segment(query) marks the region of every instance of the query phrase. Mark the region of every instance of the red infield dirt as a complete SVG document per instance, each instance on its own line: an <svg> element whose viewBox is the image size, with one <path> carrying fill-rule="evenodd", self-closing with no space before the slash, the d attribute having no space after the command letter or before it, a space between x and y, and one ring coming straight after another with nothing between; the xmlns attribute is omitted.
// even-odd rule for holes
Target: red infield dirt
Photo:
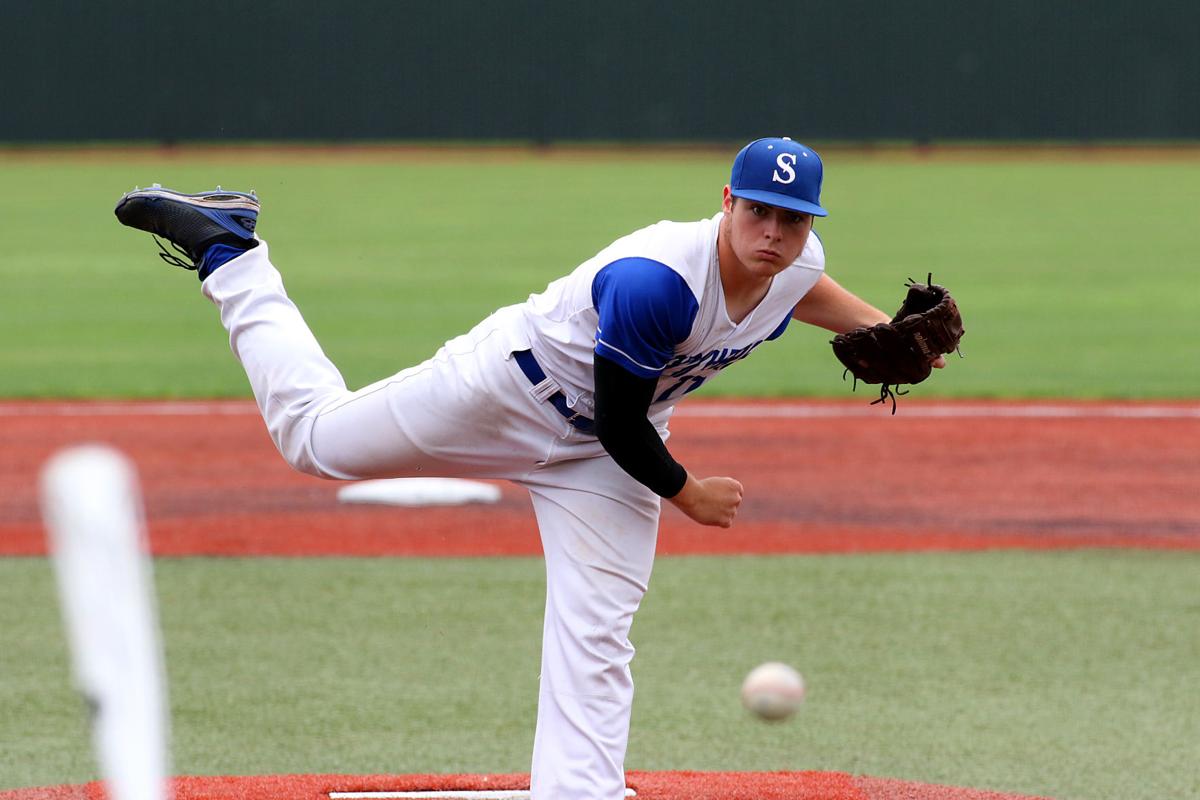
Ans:
<svg viewBox="0 0 1200 800"><path fill-rule="evenodd" d="M1015 548L1049 549L1111 547L1200 550L1200 406L1194 403L1157 404L920 402L903 398L897 416L859 399L842 402L745 402L693 400L681 406L673 423L672 452L696 474L736 476L747 488L737 523L731 530L698 527L665 503L659 554L808 553ZM523 490L504 483L498 505L418 509L338 504L338 484L295 473L277 456L252 403L242 401L157 403L0 403L0 555L41 555L46 548L37 506L37 473L46 459L62 446L93 440L114 445L134 458L143 484L152 549L157 555L456 556L541 554L531 508Z"/></svg>
<svg viewBox="0 0 1200 800"><path fill-rule="evenodd" d="M1160 404L917 402L904 398L897 417L860 399L842 402L743 402L694 400L682 406L673 423L672 449L695 473L735 475L748 487L742 511L733 530L700 528L667 506L658 550L663 554L808 553L1015 548L1125 547L1200 550L1200 404ZM142 478L152 550L158 555L431 556L532 555L541 552L529 503L521 490L505 484L499 505L417 509L338 505L336 484L293 473L275 452L252 403L242 401L158 403L0 403L0 555L42 555L46 549L37 506L37 473L46 459L61 447L83 442L108 442L133 457ZM829 772L721 773L633 773L627 777L641 799L654 800L1026 800L1015 795ZM187 777L176 779L176 800L328 800L328 791L525 788L529 776L309 776ZM98 784L1 791L0 800L101 800Z"/></svg>
<svg viewBox="0 0 1200 800"><path fill-rule="evenodd" d="M882 779L830 772L750 773L709 772L629 772L626 779L639 800L1041 800L1034 797ZM465 791L529 789L529 775L402 775L396 776L298 775L243 777L182 777L173 781L174 800L329 800L329 792L385 792ZM104 792L98 783L0 791L0 800L104 800Z"/></svg>

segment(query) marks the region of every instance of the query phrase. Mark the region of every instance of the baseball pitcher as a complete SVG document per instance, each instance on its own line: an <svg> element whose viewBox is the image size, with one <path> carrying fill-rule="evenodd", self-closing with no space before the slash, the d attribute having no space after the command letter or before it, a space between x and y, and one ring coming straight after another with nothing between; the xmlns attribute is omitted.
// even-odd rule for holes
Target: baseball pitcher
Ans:
<svg viewBox="0 0 1200 800"><path fill-rule="evenodd" d="M716 215L696 222L660 222L620 238L523 303L499 309L424 362L351 392L288 296L265 241L254 235L260 203L253 194L220 190L188 195L157 187L125 194L114 209L120 222L170 241L180 254L162 253L168 262L198 270L202 291L217 307L270 433L286 462L305 473L338 480L419 476L505 478L530 491L545 554L547 581L539 704L532 763L532 797L536 800L618 800L624 796L624 768L633 691L629 629L650 578L662 497L701 525L732 526L744 489L734 477L693 475L667 449L668 425L675 404L723 370L783 333L793 319L840 333L891 322L891 317L842 288L824 273L825 256L812 222L827 213L819 199L824 167L816 152L786 137L754 140L737 154ZM943 362L935 351L918 359L924 371Z"/></svg>

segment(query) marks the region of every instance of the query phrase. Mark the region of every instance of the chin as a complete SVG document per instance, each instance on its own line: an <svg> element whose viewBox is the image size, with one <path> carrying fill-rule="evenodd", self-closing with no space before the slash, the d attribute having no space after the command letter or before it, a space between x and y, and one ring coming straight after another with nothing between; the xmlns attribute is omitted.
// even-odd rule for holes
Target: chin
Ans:
<svg viewBox="0 0 1200 800"><path fill-rule="evenodd" d="M781 272L788 266L790 262L785 262L782 258L769 260L760 258L756 258L752 263L751 270L760 274L772 276Z"/></svg>

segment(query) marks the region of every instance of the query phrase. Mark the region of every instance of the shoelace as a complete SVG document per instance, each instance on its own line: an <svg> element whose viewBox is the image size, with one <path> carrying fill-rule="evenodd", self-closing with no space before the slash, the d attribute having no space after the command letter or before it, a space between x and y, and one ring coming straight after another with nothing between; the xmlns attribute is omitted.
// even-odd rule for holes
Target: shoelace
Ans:
<svg viewBox="0 0 1200 800"><path fill-rule="evenodd" d="M173 242L170 242L171 246L179 253L188 258L186 261L167 250L160 239L152 234L152 237L161 251L158 255L164 262L187 270L194 271L198 269L198 265L192 260L190 254L185 250Z"/></svg>

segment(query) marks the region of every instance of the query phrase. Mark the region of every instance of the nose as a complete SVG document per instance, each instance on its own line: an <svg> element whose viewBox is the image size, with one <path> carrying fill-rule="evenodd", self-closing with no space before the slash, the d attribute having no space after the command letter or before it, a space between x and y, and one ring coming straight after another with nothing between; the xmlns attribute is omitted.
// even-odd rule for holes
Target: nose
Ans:
<svg viewBox="0 0 1200 800"><path fill-rule="evenodd" d="M769 239L773 241L779 241L782 237L782 225L777 214L773 213L768 216L764 223L764 235Z"/></svg>

